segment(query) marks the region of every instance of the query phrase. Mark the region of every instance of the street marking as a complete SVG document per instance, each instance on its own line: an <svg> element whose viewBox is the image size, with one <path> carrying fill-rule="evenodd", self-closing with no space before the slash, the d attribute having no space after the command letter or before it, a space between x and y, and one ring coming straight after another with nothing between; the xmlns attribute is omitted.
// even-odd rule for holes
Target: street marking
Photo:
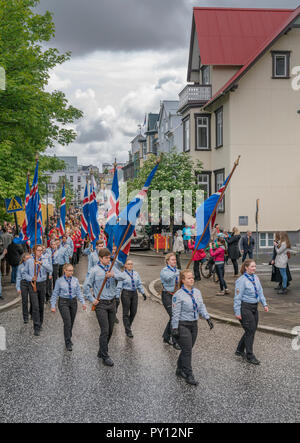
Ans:
<svg viewBox="0 0 300 443"><path fill-rule="evenodd" d="M0 351L6 351L7 347L6 349L6 331L4 327L0 327Z"/></svg>

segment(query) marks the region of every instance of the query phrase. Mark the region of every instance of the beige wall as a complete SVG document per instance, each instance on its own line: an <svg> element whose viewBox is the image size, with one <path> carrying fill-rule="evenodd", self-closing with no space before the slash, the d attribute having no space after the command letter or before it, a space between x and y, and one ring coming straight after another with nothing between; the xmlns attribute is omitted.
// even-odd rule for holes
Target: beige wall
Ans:
<svg viewBox="0 0 300 443"><path fill-rule="evenodd" d="M237 72L240 68L241 67L231 66L212 66L211 69L212 94L212 96L218 92Z"/></svg>
<svg viewBox="0 0 300 443"><path fill-rule="evenodd" d="M241 162L231 185L229 196L231 203L230 224L236 224L240 215L249 215L249 228L254 230L255 226L254 216L256 199L260 198L261 204L260 231L273 231L277 230L298 231L300 227L300 206L299 202L300 188L300 115L296 113L300 108L300 91L294 91L291 86L292 79L272 80L272 57L269 50L263 57L242 79L237 90L230 94L230 120L226 125L226 131L230 132L231 161L241 153ZM300 65L300 29L294 29L274 44L271 50L291 50L291 68Z"/></svg>

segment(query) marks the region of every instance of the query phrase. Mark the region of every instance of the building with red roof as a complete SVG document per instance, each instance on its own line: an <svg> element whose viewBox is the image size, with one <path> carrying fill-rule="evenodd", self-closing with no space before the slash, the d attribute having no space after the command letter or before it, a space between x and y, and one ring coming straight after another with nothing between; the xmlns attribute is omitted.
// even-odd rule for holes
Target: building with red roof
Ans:
<svg viewBox="0 0 300 443"><path fill-rule="evenodd" d="M179 95L179 108L183 123L183 149L197 159L203 160L204 169L199 178L199 183L208 196L220 187L231 170L236 159L241 154L240 164L232 180L218 215L218 222L228 230L237 225L242 231L255 230L255 205L257 198L261 201L259 242L261 248L273 247L273 232L279 230L288 231L294 242L300 243L300 205L295 204L294 198L300 195L300 81L300 5L296 10L288 9L193 8L193 16L187 78L188 84Z"/></svg>

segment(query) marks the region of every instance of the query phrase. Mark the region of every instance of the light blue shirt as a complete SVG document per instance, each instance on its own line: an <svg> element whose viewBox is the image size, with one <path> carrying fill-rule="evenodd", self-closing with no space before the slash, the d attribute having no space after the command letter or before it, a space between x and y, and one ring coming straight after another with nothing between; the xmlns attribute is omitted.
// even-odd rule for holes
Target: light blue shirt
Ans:
<svg viewBox="0 0 300 443"><path fill-rule="evenodd" d="M78 298L80 302L84 305L85 303L84 297L83 297L78 279L74 277L71 278L71 295L70 295L68 282L66 280L64 276L58 279L57 280L52 295L50 302L51 304L51 308L55 308L57 300L57 298L70 299Z"/></svg>
<svg viewBox="0 0 300 443"><path fill-rule="evenodd" d="M132 286L132 281L130 275L128 275L125 270L124 273L125 279L121 281L118 282L116 290L116 298L120 298L120 296L123 290L132 291L138 290L141 294L145 295L145 291L140 278L139 274L135 271L133 271L133 277L135 288L135 290Z"/></svg>
<svg viewBox="0 0 300 443"><path fill-rule="evenodd" d="M84 286L84 294L87 299L92 303L96 300L105 278L106 273L98 264L92 268L88 276ZM112 269L114 273L114 278L108 279L101 294L101 300L112 300L115 296L116 291L117 281L121 281L125 279L124 272L121 272L119 268L115 265ZM92 288L94 296L90 293Z"/></svg>
<svg viewBox="0 0 300 443"><path fill-rule="evenodd" d="M168 267L164 267L166 268L163 268L160 274L160 278L163 286L165 290L172 293L175 291L176 279L177 278L178 279L178 283L179 285L179 281L180 271L176 268L171 268L170 270Z"/></svg>
<svg viewBox="0 0 300 443"><path fill-rule="evenodd" d="M47 256L43 256L45 257L41 257L42 266L36 265L36 266L39 270L38 274L37 275L37 282L42 282L46 281L47 277L47 273L52 273L52 263L51 265ZM34 260L35 259L31 258L26 261L24 268L23 274L24 276L24 280L31 282L33 280L34 276L35 269L34 268Z"/></svg>
<svg viewBox="0 0 300 443"><path fill-rule="evenodd" d="M70 249L67 243L63 244L61 243L60 247L58 248L56 256L56 260L57 264L62 265L69 263L70 255Z"/></svg>
<svg viewBox="0 0 300 443"><path fill-rule="evenodd" d="M50 262L53 265L60 264L58 263L59 249L57 249L53 252L52 248L50 247L46 249L46 253L48 254ZM53 253L53 257L52 255Z"/></svg>
<svg viewBox="0 0 300 443"><path fill-rule="evenodd" d="M16 283L16 290L19 291L21 290L20 284L21 286L21 280L25 280L25 276L24 272L25 266L25 262L18 266L17 272Z"/></svg>
<svg viewBox="0 0 300 443"><path fill-rule="evenodd" d="M73 256L74 250L74 245L73 241L71 237L67 237L67 241L66 242L68 245L70 249L70 256Z"/></svg>
<svg viewBox="0 0 300 443"><path fill-rule="evenodd" d="M255 283L257 288L258 294L258 298L256 297L255 290L253 283L244 275L236 280L235 287L234 307L234 311L236 316L241 316L241 305L243 301L250 304L256 304L260 301L265 308L267 304L259 278L254 274L255 279Z"/></svg>
<svg viewBox="0 0 300 443"><path fill-rule="evenodd" d="M200 290L194 288L194 296L197 306L196 312L193 307L192 297L188 294L182 289L178 290L174 295L172 299L172 328L177 330L180 321L193 321L198 320L199 314L206 320L210 319L209 315L204 304Z"/></svg>

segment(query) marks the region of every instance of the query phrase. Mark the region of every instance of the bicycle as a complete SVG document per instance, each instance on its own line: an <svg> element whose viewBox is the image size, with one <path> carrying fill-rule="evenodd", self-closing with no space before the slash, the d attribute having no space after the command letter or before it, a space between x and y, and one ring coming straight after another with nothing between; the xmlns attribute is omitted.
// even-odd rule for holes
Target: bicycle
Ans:
<svg viewBox="0 0 300 443"><path fill-rule="evenodd" d="M201 263L200 266L200 270L201 274L205 279L209 279L212 275L214 283L218 283L219 280L217 275L216 270L215 263L212 257L209 257L206 261Z"/></svg>

